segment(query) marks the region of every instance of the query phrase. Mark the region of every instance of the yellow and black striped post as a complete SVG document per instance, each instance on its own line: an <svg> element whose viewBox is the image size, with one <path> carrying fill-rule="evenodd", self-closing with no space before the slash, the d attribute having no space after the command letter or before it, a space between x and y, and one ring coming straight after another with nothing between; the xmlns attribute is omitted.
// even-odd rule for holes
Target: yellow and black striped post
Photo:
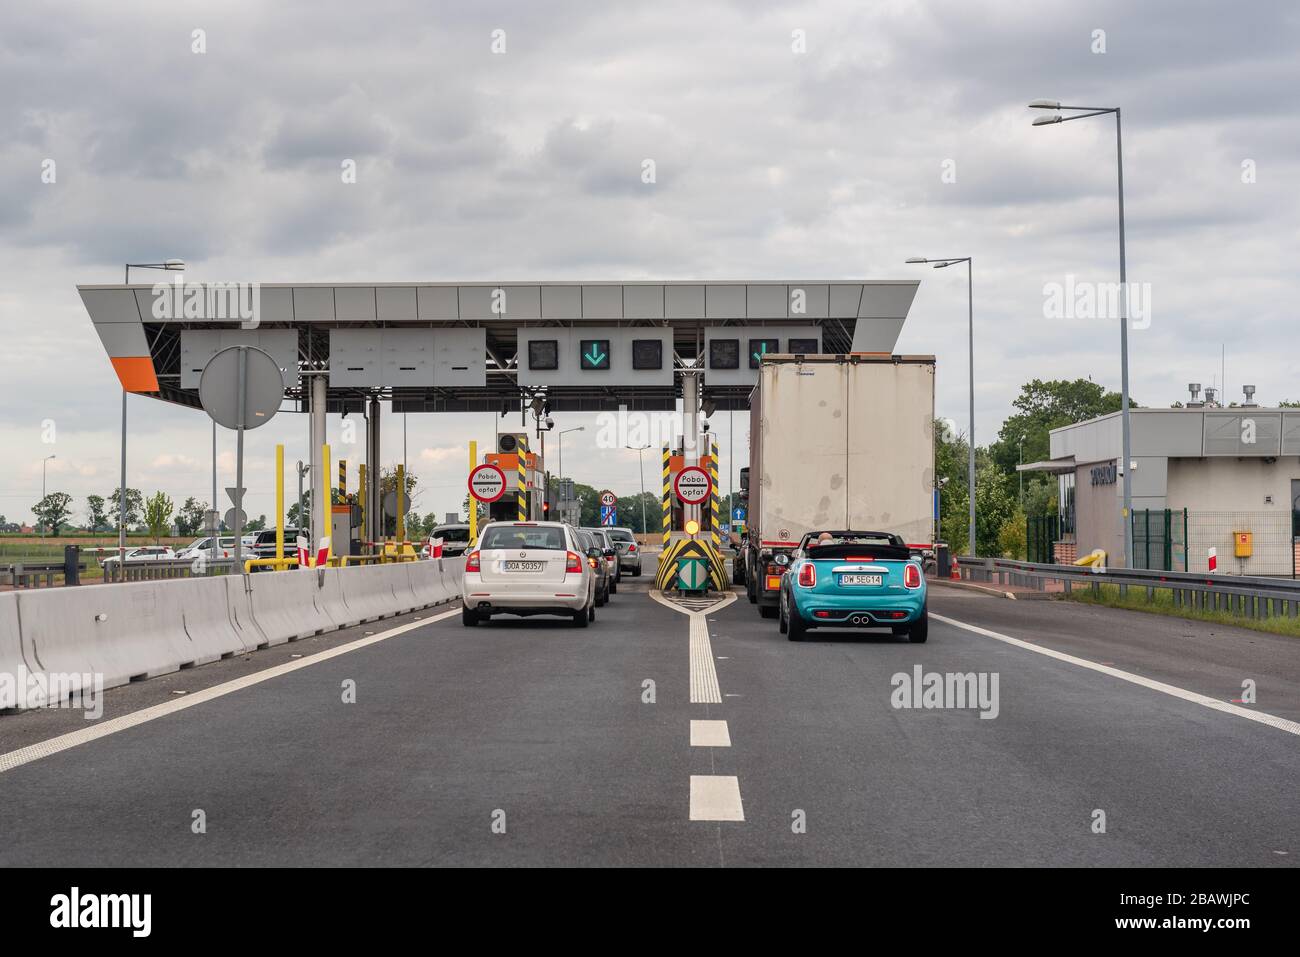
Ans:
<svg viewBox="0 0 1300 957"><path fill-rule="evenodd" d="M347 489L347 460L340 459L338 463L338 485L339 497L341 502L346 501Z"/></svg>
<svg viewBox="0 0 1300 957"><path fill-rule="evenodd" d="M663 545L666 550L672 534L672 518L670 458L671 448L665 445L662 449L662 530Z"/></svg>
<svg viewBox="0 0 1300 957"><path fill-rule="evenodd" d="M720 547L720 534L719 530L720 514L720 502L718 482L719 471L718 454L718 446L716 436L712 441L712 445L710 461L710 473L712 489L710 499L710 525L712 542L715 548Z"/></svg>
<svg viewBox="0 0 1300 957"><path fill-rule="evenodd" d="M518 521L525 521L529 520L528 507L527 468L527 437L521 434L517 451L517 495Z"/></svg>

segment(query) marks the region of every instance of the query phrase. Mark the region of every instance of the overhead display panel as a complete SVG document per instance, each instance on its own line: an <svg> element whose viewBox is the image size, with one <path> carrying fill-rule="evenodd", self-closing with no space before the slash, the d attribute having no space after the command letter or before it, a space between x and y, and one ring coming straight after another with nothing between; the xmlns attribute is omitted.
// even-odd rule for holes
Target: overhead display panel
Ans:
<svg viewBox="0 0 1300 957"><path fill-rule="evenodd" d="M286 329L229 330L183 330L181 334L181 388L198 389L204 367L210 359L225 348L238 345L250 345L268 353L280 368L287 388L295 388L298 383L298 332Z"/></svg>
<svg viewBox="0 0 1300 957"><path fill-rule="evenodd" d="M366 328L366 329L330 329L330 360L329 383L331 387L358 388L405 388L467 386L481 386L485 383L484 334L482 329Z"/></svg>
<svg viewBox="0 0 1300 957"><path fill-rule="evenodd" d="M580 327L527 327L519 330L519 356L518 381L521 386L579 386L590 385L620 387L673 386L672 347L672 331L666 328L648 327L613 327L584 325Z"/></svg>
<svg viewBox="0 0 1300 957"><path fill-rule="evenodd" d="M704 382L711 386L742 386L756 384L763 354L798 352L805 354L815 354L821 351L821 328L816 326L780 326L776 325L754 326L711 326L705 329Z"/></svg>

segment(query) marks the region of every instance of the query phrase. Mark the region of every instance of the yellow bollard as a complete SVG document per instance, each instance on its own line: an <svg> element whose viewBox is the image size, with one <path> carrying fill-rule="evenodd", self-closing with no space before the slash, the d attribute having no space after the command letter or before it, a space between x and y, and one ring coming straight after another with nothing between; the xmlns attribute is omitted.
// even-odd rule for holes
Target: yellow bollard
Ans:
<svg viewBox="0 0 1300 957"><path fill-rule="evenodd" d="M276 559L281 561L284 557L284 469L283 464L284 444L277 444L276 449Z"/></svg>

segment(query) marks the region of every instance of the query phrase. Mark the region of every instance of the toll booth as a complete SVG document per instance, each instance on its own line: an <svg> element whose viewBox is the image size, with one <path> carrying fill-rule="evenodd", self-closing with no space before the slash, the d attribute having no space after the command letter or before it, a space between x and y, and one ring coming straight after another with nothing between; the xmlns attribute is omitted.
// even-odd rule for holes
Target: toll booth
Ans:
<svg viewBox="0 0 1300 957"><path fill-rule="evenodd" d="M356 535L358 530L354 524L354 512L360 511L354 506L345 503L331 505L331 555L339 556L360 554L360 542Z"/></svg>
<svg viewBox="0 0 1300 957"><path fill-rule="evenodd" d="M501 470L505 478L505 492L499 500L488 504L489 519L493 521L512 521L519 519L518 491L520 483L520 453L516 452L487 453L484 458L485 464L495 465ZM523 455L523 477L525 484L526 517L533 520L541 519L547 510L543 508L542 492L545 486L541 473L542 461L540 454L526 451Z"/></svg>

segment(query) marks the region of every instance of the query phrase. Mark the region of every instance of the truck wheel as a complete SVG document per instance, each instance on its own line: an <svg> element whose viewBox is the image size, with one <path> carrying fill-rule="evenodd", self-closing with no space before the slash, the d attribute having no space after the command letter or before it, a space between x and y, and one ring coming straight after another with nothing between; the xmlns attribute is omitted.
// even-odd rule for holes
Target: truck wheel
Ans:
<svg viewBox="0 0 1300 957"><path fill-rule="evenodd" d="M759 612L762 618L769 619L778 617L779 610L776 606L760 605L759 608Z"/></svg>
<svg viewBox="0 0 1300 957"><path fill-rule="evenodd" d="M479 616L477 612L466 607L462 607L462 622L465 627L473 627L478 625L480 620Z"/></svg>
<svg viewBox="0 0 1300 957"><path fill-rule="evenodd" d="M750 573L747 564L745 577L746 593L747 597L750 603L756 603L757 600L754 576Z"/></svg>
<svg viewBox="0 0 1300 957"><path fill-rule="evenodd" d="M928 610L923 610L921 617L909 626L908 634L910 643L926 643L928 636Z"/></svg>

